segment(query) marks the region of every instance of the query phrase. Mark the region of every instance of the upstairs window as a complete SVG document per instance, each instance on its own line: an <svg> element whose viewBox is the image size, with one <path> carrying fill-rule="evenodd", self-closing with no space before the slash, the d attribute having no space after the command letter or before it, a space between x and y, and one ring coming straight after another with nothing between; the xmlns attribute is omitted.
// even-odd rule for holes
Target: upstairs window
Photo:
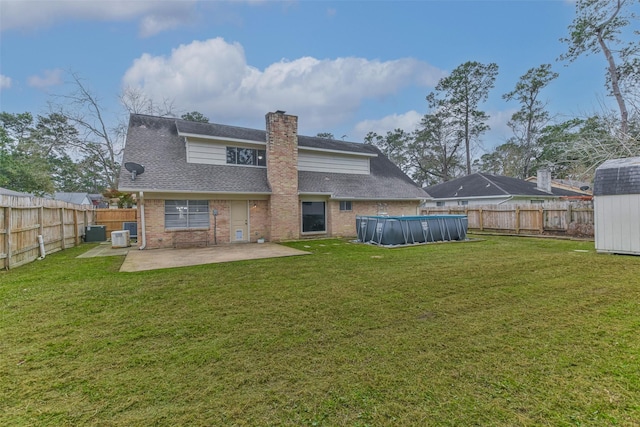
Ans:
<svg viewBox="0 0 640 427"><path fill-rule="evenodd" d="M266 150L257 149L241 147L232 147L228 146L226 149L226 163L231 164L253 166L261 166L266 167Z"/></svg>

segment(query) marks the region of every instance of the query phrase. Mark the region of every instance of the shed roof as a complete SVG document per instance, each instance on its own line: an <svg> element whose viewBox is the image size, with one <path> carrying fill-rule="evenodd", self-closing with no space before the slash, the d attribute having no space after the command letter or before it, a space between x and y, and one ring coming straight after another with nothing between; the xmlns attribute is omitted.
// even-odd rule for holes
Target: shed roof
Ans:
<svg viewBox="0 0 640 427"><path fill-rule="evenodd" d="M596 169L594 181L594 196L607 195L640 194L640 157L629 157L631 158L612 159L606 161Z"/></svg>

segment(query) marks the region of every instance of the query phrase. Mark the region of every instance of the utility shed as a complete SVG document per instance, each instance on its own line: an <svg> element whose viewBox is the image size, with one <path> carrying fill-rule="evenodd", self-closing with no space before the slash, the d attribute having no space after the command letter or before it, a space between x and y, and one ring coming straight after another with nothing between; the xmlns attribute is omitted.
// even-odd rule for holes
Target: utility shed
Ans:
<svg viewBox="0 0 640 427"><path fill-rule="evenodd" d="M594 185L595 247L598 252L640 255L640 157L608 160L596 169Z"/></svg>

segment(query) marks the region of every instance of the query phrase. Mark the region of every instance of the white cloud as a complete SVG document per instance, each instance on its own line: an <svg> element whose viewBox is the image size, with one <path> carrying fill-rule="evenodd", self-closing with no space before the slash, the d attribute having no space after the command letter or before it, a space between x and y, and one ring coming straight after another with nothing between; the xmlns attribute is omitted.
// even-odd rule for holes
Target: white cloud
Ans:
<svg viewBox="0 0 640 427"><path fill-rule="evenodd" d="M174 29L182 25L185 21L183 16L176 16L172 15L168 16L156 15L147 15L141 19L140 26L140 35L143 37L149 37L166 30Z"/></svg>
<svg viewBox="0 0 640 427"><path fill-rule="evenodd" d="M30 76L28 79L28 85L40 89L45 89L49 87L59 85L63 83L62 77L64 72L60 69L55 69L51 70L44 70L42 76Z"/></svg>
<svg viewBox="0 0 640 427"><path fill-rule="evenodd" d="M393 95L403 88L414 86L434 86L444 73L440 70L424 62L411 58L383 61L352 57L332 59L319 59L307 57L276 62L261 70L247 64L243 47L238 43L228 43L221 38L197 41L174 48L169 56L153 56L147 53L135 60L123 77L123 85L139 88L149 97L157 101L165 99L173 100L174 104L188 111L197 110L210 117L213 122L230 121L236 123L247 117L261 117L268 111L279 109L304 117L305 127L326 128L345 121L354 114L366 99L382 99Z"/></svg>
<svg viewBox="0 0 640 427"><path fill-rule="evenodd" d="M0 90L7 89L11 88L12 84L12 80L10 77L0 74Z"/></svg>
<svg viewBox="0 0 640 427"><path fill-rule="evenodd" d="M412 110L402 114L395 114L389 115L377 120L367 120L357 123L354 128L354 132L355 140L363 140L367 133L371 131L381 135L386 135L387 132L392 131L399 128L409 133L417 129L423 116L424 115L414 110Z"/></svg>
<svg viewBox="0 0 640 427"><path fill-rule="evenodd" d="M76 20L97 21L119 21L140 20L140 35L149 36L164 30L191 23L193 18L196 0L165 1L151 0L138 1L122 0L102 0L86 1L70 0L40 1L36 3L30 0L13 0L1 2L0 6L2 10L2 30L18 29L25 30L31 30L50 26L62 21Z"/></svg>

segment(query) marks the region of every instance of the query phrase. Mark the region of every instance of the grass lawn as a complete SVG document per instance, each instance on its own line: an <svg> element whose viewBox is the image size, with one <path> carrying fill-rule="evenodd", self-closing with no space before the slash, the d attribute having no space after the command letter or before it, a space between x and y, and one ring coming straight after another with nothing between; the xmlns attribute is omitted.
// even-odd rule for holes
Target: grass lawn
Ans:
<svg viewBox="0 0 640 427"><path fill-rule="evenodd" d="M640 425L640 257L595 254L592 242L485 236L482 241L387 249L335 240L296 242L288 245L311 251L312 255L132 273L117 273L123 257L75 259L92 245L67 250L0 275L0 425L200 426L225 425L398 426L542 425L565 426Z"/></svg>

